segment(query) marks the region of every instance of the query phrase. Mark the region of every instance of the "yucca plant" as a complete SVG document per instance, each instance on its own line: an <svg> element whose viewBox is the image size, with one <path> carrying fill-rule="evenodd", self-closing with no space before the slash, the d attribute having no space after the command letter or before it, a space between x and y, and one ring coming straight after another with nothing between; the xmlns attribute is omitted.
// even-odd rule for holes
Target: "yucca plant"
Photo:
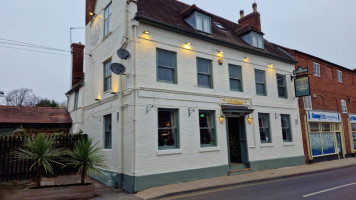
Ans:
<svg viewBox="0 0 356 200"><path fill-rule="evenodd" d="M53 146L53 140L44 134L43 133L36 135L26 138L24 141L23 147L19 148L15 153L15 157L19 160L29 160L31 165L30 170L35 168L36 174L36 187L40 187L41 185L42 172L44 169L45 173L49 173L53 174L53 169L50 163L55 163L61 165L63 165L54 159L58 158L63 154L63 150L59 149L55 149Z"/></svg>
<svg viewBox="0 0 356 200"><path fill-rule="evenodd" d="M89 139L83 138L77 142L73 150L66 150L68 157L69 155L69 159L67 159L67 165L74 165L74 167L78 167L79 169L78 173L81 175L81 184L84 184L84 180L86 175L89 174L101 174L101 172L99 168L106 169L107 167L104 162L105 158L99 152L103 149L102 148L98 146L98 142L93 145L93 139L91 138Z"/></svg>

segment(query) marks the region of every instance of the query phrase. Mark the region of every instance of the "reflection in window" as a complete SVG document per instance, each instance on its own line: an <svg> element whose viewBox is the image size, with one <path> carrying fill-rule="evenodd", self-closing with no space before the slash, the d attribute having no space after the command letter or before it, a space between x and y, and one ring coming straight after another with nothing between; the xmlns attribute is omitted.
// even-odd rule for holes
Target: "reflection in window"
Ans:
<svg viewBox="0 0 356 200"><path fill-rule="evenodd" d="M259 113L258 116L259 121L260 137L262 143L270 143L271 141L270 133L269 114L265 114Z"/></svg>
<svg viewBox="0 0 356 200"><path fill-rule="evenodd" d="M158 111L158 141L159 149L178 148L178 124L177 126L178 118L178 110L160 109Z"/></svg>
<svg viewBox="0 0 356 200"><path fill-rule="evenodd" d="M215 126L215 111L200 111L199 114L200 134L201 147L202 146L214 146L216 145L216 141Z"/></svg>

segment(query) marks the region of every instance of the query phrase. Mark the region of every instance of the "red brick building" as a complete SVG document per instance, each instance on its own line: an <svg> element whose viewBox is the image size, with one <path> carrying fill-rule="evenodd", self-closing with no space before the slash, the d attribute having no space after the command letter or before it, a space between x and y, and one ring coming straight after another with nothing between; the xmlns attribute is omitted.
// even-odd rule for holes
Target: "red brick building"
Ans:
<svg viewBox="0 0 356 200"><path fill-rule="evenodd" d="M66 109L53 108L45 107L32 107L10 106L0 106L0 135L5 134L12 133L13 131L22 127L26 130L27 133L35 134L40 133L59 133L57 132L69 133L69 129L71 128L72 122L71 118L69 114Z"/></svg>
<svg viewBox="0 0 356 200"><path fill-rule="evenodd" d="M300 75L309 75L310 89L311 96L299 97L299 104L302 130L304 151L306 162L313 162L334 159L338 159L353 156L355 151L356 127L356 71L351 70L342 66L332 63L322 59L296 50L286 49L286 51L292 55L297 62L296 69L300 66L304 68L308 68L309 71Z"/></svg>

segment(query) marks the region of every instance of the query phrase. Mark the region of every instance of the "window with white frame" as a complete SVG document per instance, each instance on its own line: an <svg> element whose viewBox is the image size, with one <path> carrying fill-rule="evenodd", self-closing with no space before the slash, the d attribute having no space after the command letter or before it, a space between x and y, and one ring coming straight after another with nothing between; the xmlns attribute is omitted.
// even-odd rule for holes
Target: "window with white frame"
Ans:
<svg viewBox="0 0 356 200"><path fill-rule="evenodd" d="M269 114L262 113L258 113L259 128L260 132L260 137L261 143L271 143L270 129Z"/></svg>
<svg viewBox="0 0 356 200"><path fill-rule="evenodd" d="M197 30L208 33L211 33L211 17L207 15L203 14L199 12L194 12L192 15L188 16L185 20L186 22Z"/></svg>
<svg viewBox="0 0 356 200"><path fill-rule="evenodd" d="M246 42L255 47L262 49L264 48L264 44L263 35L259 33L252 31L248 33L241 36L242 39Z"/></svg>
<svg viewBox="0 0 356 200"><path fill-rule="evenodd" d="M303 97L304 109L307 110L312 110L312 105L311 96L309 95L310 96L305 96Z"/></svg>
<svg viewBox="0 0 356 200"><path fill-rule="evenodd" d="M337 146L336 145L336 133L340 133L340 127L339 123L309 123L309 127L310 131L309 136L311 151L313 157L331 154L335 154Z"/></svg>
<svg viewBox="0 0 356 200"><path fill-rule="evenodd" d="M337 71L337 76L338 82L342 83L343 82L342 75L342 71L338 70Z"/></svg>
<svg viewBox="0 0 356 200"><path fill-rule="evenodd" d="M313 62L313 66L314 76L316 76L320 77L320 64L315 62Z"/></svg>
<svg viewBox="0 0 356 200"><path fill-rule="evenodd" d="M78 88L75 92L74 105L74 109L77 109L78 107L79 92L79 90Z"/></svg>
<svg viewBox="0 0 356 200"><path fill-rule="evenodd" d="M104 10L104 37L108 35L111 31L112 21L112 3L110 3Z"/></svg>
<svg viewBox="0 0 356 200"><path fill-rule="evenodd" d="M348 112L347 109L347 104L345 100L341 100L341 105L342 111L343 113L347 113Z"/></svg>
<svg viewBox="0 0 356 200"><path fill-rule="evenodd" d="M107 61L104 64L104 92L108 91L112 89L112 72L110 67L111 63L111 59Z"/></svg>

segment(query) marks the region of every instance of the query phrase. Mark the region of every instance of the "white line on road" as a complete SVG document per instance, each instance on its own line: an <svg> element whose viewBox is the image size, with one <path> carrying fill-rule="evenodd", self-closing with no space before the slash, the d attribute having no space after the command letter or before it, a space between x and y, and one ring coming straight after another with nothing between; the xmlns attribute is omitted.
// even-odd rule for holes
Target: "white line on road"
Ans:
<svg viewBox="0 0 356 200"><path fill-rule="evenodd" d="M317 192L304 195L303 196L304 198L307 197L322 193L334 190L345 187L353 185L355 185L356 183L355 181L354 183L352 183L336 187L320 191Z"/></svg>

